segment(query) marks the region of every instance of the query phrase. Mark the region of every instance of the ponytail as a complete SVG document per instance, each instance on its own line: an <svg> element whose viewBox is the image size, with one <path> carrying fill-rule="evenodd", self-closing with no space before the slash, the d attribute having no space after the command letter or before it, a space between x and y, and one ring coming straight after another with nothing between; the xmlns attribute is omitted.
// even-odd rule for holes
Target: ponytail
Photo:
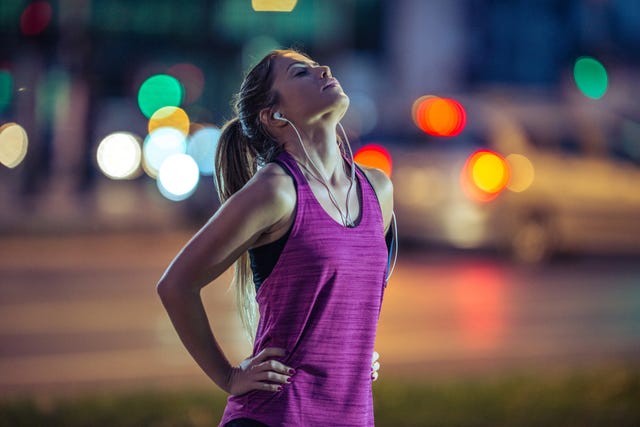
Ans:
<svg viewBox="0 0 640 427"><path fill-rule="evenodd" d="M249 138L243 133L241 124L238 118L236 117L225 124L222 129L217 148L215 161L216 181L217 192L221 203L223 203L232 195L243 187L256 172L256 155L255 151L251 146Z"/></svg>
<svg viewBox="0 0 640 427"><path fill-rule="evenodd" d="M225 124L220 135L215 160L216 186L220 202L223 203L236 192L242 188L256 172L256 155L250 144L250 139L243 133L240 120L236 117ZM256 299L255 285L253 280L248 253L244 252L236 261L234 265L234 274L231 285L235 290L235 300L242 324L250 342L254 343L259 314Z"/></svg>

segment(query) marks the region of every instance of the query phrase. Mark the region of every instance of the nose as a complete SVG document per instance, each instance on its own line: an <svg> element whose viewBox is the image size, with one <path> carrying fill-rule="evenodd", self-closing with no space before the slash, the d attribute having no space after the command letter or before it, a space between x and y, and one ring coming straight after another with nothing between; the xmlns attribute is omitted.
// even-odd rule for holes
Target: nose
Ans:
<svg viewBox="0 0 640 427"><path fill-rule="evenodd" d="M320 78L323 79L327 78L331 78L332 76L331 70L329 66L321 65L323 66L319 66L320 72Z"/></svg>

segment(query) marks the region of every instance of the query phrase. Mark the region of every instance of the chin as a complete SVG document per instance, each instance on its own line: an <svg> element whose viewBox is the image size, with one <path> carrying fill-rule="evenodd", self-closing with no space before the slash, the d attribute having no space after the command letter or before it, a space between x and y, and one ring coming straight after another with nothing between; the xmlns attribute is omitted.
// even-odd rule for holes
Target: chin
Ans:
<svg viewBox="0 0 640 427"><path fill-rule="evenodd" d="M343 93L337 103L337 110L341 110L339 116L341 121L342 117L343 118L347 111L350 104L350 99L347 95Z"/></svg>

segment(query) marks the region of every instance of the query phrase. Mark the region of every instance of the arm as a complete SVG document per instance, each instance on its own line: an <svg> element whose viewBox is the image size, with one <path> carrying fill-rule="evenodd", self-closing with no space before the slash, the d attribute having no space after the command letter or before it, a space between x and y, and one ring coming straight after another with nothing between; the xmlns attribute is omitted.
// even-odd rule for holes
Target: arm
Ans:
<svg viewBox="0 0 640 427"><path fill-rule="evenodd" d="M194 236L172 261L157 285L158 294L182 342L203 371L222 389L233 394L239 394L256 388L275 391L276 385L260 382L265 380L286 382L285 376L277 373L285 373L289 369L276 360L266 361L267 357L281 356L281 350L267 349L252 361L246 361L238 368L232 367L213 335L200 296L201 289L228 269L234 261L266 232L288 218L294 210L295 200L283 177L267 170L258 174L239 191L226 201L208 222Z"/></svg>

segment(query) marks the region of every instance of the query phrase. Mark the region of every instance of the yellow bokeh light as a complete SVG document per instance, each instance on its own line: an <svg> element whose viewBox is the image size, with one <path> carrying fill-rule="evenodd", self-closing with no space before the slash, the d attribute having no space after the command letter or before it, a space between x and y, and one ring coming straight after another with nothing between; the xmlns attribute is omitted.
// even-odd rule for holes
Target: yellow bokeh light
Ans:
<svg viewBox="0 0 640 427"><path fill-rule="evenodd" d="M189 134L190 122L188 115L184 110L178 107L170 106L159 108L156 112L155 111L149 120L148 125L148 130L150 134L155 130L164 127L168 127L176 129L186 136Z"/></svg>
<svg viewBox="0 0 640 427"><path fill-rule="evenodd" d="M495 154L486 152L476 158L472 168L472 173L473 181L479 189L488 193L495 193L501 191L509 180L509 171L508 166L504 160Z"/></svg>
<svg viewBox="0 0 640 427"><path fill-rule="evenodd" d="M28 142L28 137L26 131L19 125L15 123L7 123L0 127L0 163L9 168L14 168L20 164L27 154Z"/></svg>
<svg viewBox="0 0 640 427"><path fill-rule="evenodd" d="M528 189L533 183L535 176L535 171L532 163L526 156L519 154L511 154L506 157L506 160L510 167L511 171L511 178L507 186L510 191L517 192L522 192Z"/></svg>
<svg viewBox="0 0 640 427"><path fill-rule="evenodd" d="M297 0L252 0L252 7L254 11L267 12L291 12L295 7L297 3Z"/></svg>

